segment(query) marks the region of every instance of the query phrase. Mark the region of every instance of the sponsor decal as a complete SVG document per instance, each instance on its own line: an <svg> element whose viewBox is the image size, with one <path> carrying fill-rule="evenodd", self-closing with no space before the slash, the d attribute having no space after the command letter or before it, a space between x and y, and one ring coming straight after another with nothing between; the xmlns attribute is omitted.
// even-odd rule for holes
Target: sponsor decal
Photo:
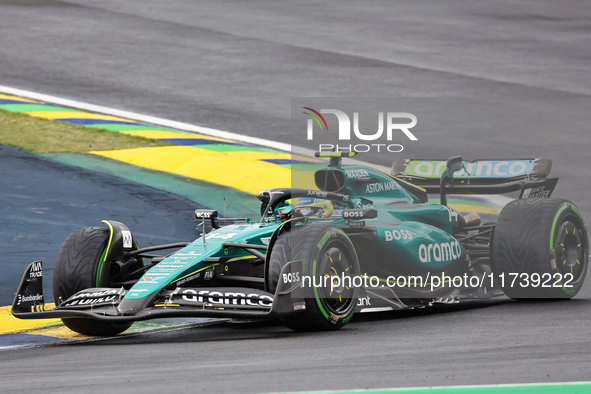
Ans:
<svg viewBox="0 0 591 394"><path fill-rule="evenodd" d="M521 176L530 173L535 165L534 161L528 160L485 160L472 162L463 161L465 168L455 173L453 177L484 177L497 178ZM426 177L440 177L446 168L446 161L411 161L405 174Z"/></svg>
<svg viewBox="0 0 591 394"><path fill-rule="evenodd" d="M159 275L165 275L167 276L177 271L178 269L179 268L174 268L160 267L159 264L157 269ZM179 262L181 261L176 261Z"/></svg>
<svg viewBox="0 0 591 394"><path fill-rule="evenodd" d="M134 289L134 292L130 294L132 295L130 296L139 296L139 293L144 292L150 291L147 289Z"/></svg>
<svg viewBox="0 0 591 394"><path fill-rule="evenodd" d="M325 192L314 190L308 190L307 195L312 196L318 197L323 199L327 197L327 192Z"/></svg>
<svg viewBox="0 0 591 394"><path fill-rule="evenodd" d="M114 302L118 298L119 294L119 290L115 289L103 290L105 291L79 293L75 295L68 299L65 303L66 306L83 305L92 305L101 303Z"/></svg>
<svg viewBox="0 0 591 394"><path fill-rule="evenodd" d="M142 279L140 283L158 283L158 281L163 279L166 277L164 276L153 277L151 276L143 276Z"/></svg>
<svg viewBox="0 0 591 394"><path fill-rule="evenodd" d="M283 283L298 283L300 280L300 273L298 272L295 272L291 273L287 273L282 275Z"/></svg>
<svg viewBox="0 0 591 394"><path fill-rule="evenodd" d="M191 257L197 257L202 255L202 253L197 253L196 251L192 250L187 253L178 252L174 254L174 256Z"/></svg>
<svg viewBox="0 0 591 394"><path fill-rule="evenodd" d="M371 203L364 203L363 201L359 200L355 203L357 209L371 209L373 208L373 204Z"/></svg>
<svg viewBox="0 0 591 394"><path fill-rule="evenodd" d="M347 177L352 178L365 178L369 177L369 174L367 170L361 169L345 169L345 171L347 175Z"/></svg>
<svg viewBox="0 0 591 394"><path fill-rule="evenodd" d="M363 210L344 210L342 214L343 218L347 218L345 219L352 218L363 218L365 213L365 211Z"/></svg>
<svg viewBox="0 0 591 394"><path fill-rule="evenodd" d="M212 268L210 268L206 270L204 274L204 280L211 280L214 276L214 269Z"/></svg>
<svg viewBox="0 0 591 394"><path fill-rule="evenodd" d="M522 198L546 198L550 196L553 190L554 189L549 189L544 186L539 186L541 187L531 188L525 189L523 193Z"/></svg>
<svg viewBox="0 0 591 394"><path fill-rule="evenodd" d="M157 265L159 266L157 267L162 268L171 268L173 269L182 268L186 266L182 264L163 264L161 263Z"/></svg>
<svg viewBox="0 0 591 394"><path fill-rule="evenodd" d="M264 237L260 238L260 239L263 244L268 246L270 243L271 237Z"/></svg>
<svg viewBox="0 0 591 394"><path fill-rule="evenodd" d="M183 300L187 302L204 303L223 305L245 305L271 307L273 300L273 298L269 296L255 293L249 293L226 291L227 292L204 290L198 291L194 289L186 289L181 292Z"/></svg>
<svg viewBox="0 0 591 394"><path fill-rule="evenodd" d="M34 302L43 301L43 295L41 294L32 295L28 296L24 296L20 294L18 294L18 298L17 305L21 305L21 303L28 302Z"/></svg>
<svg viewBox="0 0 591 394"><path fill-rule="evenodd" d="M366 223L365 224L365 220L360 220L362 221L355 221L353 222L349 221L348 224L349 226L354 227L364 227Z"/></svg>
<svg viewBox="0 0 591 394"><path fill-rule="evenodd" d="M345 219L365 219L363 218L371 219L377 217L377 211L373 209L348 209L342 211L342 217Z"/></svg>
<svg viewBox="0 0 591 394"><path fill-rule="evenodd" d="M315 203L313 198L303 197L302 197L297 199L296 206L307 205Z"/></svg>
<svg viewBox="0 0 591 394"><path fill-rule="evenodd" d="M369 194L381 192L385 190L388 191L396 190L400 188L397 183L398 182L392 181L388 182L384 182L372 184L367 184L365 193Z"/></svg>
<svg viewBox="0 0 591 394"><path fill-rule="evenodd" d="M385 241L399 240L403 239L404 240L410 240L414 239L412 233L408 230L404 229L398 230L399 229L394 229L391 231L388 230L384 231Z"/></svg>
<svg viewBox="0 0 591 394"><path fill-rule="evenodd" d="M128 249L132 248L132 237L131 232L126 230L122 230L123 246L123 247Z"/></svg>
<svg viewBox="0 0 591 394"><path fill-rule="evenodd" d="M357 301L357 306L371 306L371 298L368 296L364 297L359 297Z"/></svg>
<svg viewBox="0 0 591 394"><path fill-rule="evenodd" d="M43 272L42 263L43 262L39 261L34 263L33 264L29 273L29 279L31 279L38 278L43 276Z"/></svg>
<svg viewBox="0 0 591 394"><path fill-rule="evenodd" d="M91 297L95 298L97 297L101 297L118 294L118 290L116 289L107 289L109 290L105 290L96 292L86 292L77 294L71 297L69 300L73 300L83 298L87 298Z"/></svg>
<svg viewBox="0 0 591 394"><path fill-rule="evenodd" d="M218 213L216 210L195 210L195 217L198 219L209 219L213 217L217 217Z"/></svg>
<svg viewBox="0 0 591 394"><path fill-rule="evenodd" d="M195 274L180 280L177 283L177 287L179 287L184 284L192 281L199 278L201 275L201 273L199 272Z"/></svg>
<svg viewBox="0 0 591 394"><path fill-rule="evenodd" d="M93 305L103 303L110 303L114 302L117 298L116 294L111 296L104 297L98 298L92 298L82 299L67 301L64 306L85 305Z"/></svg>
<svg viewBox="0 0 591 394"><path fill-rule="evenodd" d="M317 245L318 249L321 250L329 239L331 238L332 234L330 231L327 231L320 240Z"/></svg>
<svg viewBox="0 0 591 394"><path fill-rule="evenodd" d="M452 261L461 257L461 244L455 240L454 241L442 243L437 243L421 244L418 251L419 260L424 263L428 263L434 261L438 262L445 261Z"/></svg>
<svg viewBox="0 0 591 394"><path fill-rule="evenodd" d="M206 239L230 239L236 236L238 234L236 233L232 233L214 232L210 232L206 237Z"/></svg>

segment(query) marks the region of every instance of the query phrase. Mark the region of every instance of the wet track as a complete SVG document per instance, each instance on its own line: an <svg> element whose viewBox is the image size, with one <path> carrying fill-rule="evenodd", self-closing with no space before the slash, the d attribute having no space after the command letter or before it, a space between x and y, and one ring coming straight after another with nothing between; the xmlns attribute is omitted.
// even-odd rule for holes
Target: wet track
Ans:
<svg viewBox="0 0 591 394"><path fill-rule="evenodd" d="M289 141L290 97L307 96L544 98L591 95L588 71L591 46L589 39L591 7L583 2L524 1L487 3L443 2L361 2L345 6L340 3L234 2L81 1L0 0L0 84L281 141ZM278 325L229 324L217 327L191 328L80 344L5 351L0 359L0 379L4 391L17 391L24 387L59 392L101 391L142 391L169 388L208 392L245 392L587 380L591 369L591 345L587 320L591 307L591 280L576 299L569 302L518 303L503 299L358 319L339 333L296 334ZM37 258L52 260L65 236L76 227L96 225L102 217L133 223L142 244L190 238L194 233L189 202L148 189L109 177L80 174L7 149L1 149L3 237L11 240L2 247L2 279L0 291L4 306L26 263ZM588 129L551 127L481 133L462 125L439 135L429 133L410 153L423 156L547 156L555 161L554 173L562 176L556 195L576 201L589 222L591 215ZM159 230L156 224L164 221L172 233ZM387 165L387 156L371 159Z"/></svg>
<svg viewBox="0 0 591 394"><path fill-rule="evenodd" d="M487 303L472 307L457 305L437 309L406 312L393 316L374 316L365 321L357 321L336 333L295 334L279 326L233 325L189 329L75 345L2 352L3 390L18 390L26 380L27 387L58 392L149 392L159 387L172 391L213 392L263 392L270 391L336 389L520 382L578 381L588 376L589 355L587 339L581 337L586 330L589 305L588 300L574 300L564 304L518 304L514 302Z"/></svg>
<svg viewBox="0 0 591 394"><path fill-rule="evenodd" d="M100 220L109 219L120 221L132 227L144 246L167 244L172 240L192 241L197 233L192 211L199 205L181 197L119 178L57 163L10 147L0 146L0 170L2 174L2 192L0 196L0 213L3 224L0 230L0 235L3 239L1 269L4 273L0 281L0 302L2 306L10 304L23 273L23 268L30 262L43 259L47 271L51 272L60 246L67 236L77 228L95 226L103 226ZM52 295L51 281L46 280L44 284L45 294Z"/></svg>

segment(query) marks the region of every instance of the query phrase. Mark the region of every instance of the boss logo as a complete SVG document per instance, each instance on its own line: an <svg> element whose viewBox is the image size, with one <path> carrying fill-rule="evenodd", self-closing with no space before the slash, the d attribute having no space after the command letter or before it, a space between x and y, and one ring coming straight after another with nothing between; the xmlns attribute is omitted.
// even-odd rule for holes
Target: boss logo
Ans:
<svg viewBox="0 0 591 394"><path fill-rule="evenodd" d="M360 210L346 210L344 211L343 212L343 218L363 218L364 216L364 211Z"/></svg>
<svg viewBox="0 0 591 394"><path fill-rule="evenodd" d="M384 233L386 242L387 241L392 241L393 239L398 240L402 239L405 240L410 240L414 239L412 233L408 230L403 229L399 230L394 229L396 230L388 231L387 229Z"/></svg>
<svg viewBox="0 0 591 394"><path fill-rule="evenodd" d="M286 283L298 283L300 280L300 276L299 272L293 272L295 273L291 273L283 274L283 282Z"/></svg>
<svg viewBox="0 0 591 394"><path fill-rule="evenodd" d="M218 214L219 213L215 210L195 210L195 217L198 219L204 219L217 218Z"/></svg>
<svg viewBox="0 0 591 394"><path fill-rule="evenodd" d="M369 219L376 218L377 216L377 210L373 209L346 209L348 210L343 210L342 213L343 218L348 219Z"/></svg>

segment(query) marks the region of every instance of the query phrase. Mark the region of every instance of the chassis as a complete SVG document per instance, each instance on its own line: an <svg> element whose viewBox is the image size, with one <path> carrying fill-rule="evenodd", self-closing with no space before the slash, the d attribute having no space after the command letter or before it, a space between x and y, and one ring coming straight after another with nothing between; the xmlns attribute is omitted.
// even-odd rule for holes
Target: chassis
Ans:
<svg viewBox="0 0 591 394"><path fill-rule="evenodd" d="M391 175L363 166L342 166L341 158L355 155L349 152L319 152L316 156L329 158L328 166L315 172L316 189L270 189L259 193L262 220L258 223L240 219L219 218L216 210L195 210L204 234L195 241L140 248L130 230L122 223L104 219L105 226L77 230L66 239L56 259L53 282L55 308L46 311L42 289L43 267L40 261L28 265L11 308L14 316L24 319L61 318L66 326L85 335L114 335L124 331L135 321L165 317L277 318L294 330L340 329L358 312L406 309L470 298L485 298L505 295L517 299L574 297L582 286L588 263L588 241L584 221L575 205L566 200L548 198L559 180L547 178L552 162L542 159L495 160L467 162L456 156L445 161L407 160L394 162ZM481 224L477 214L462 215L447 205L447 194L495 194L520 191L519 198L504 206L496 222ZM315 219L300 215L288 201L301 198L330 200L335 208L333 216ZM441 204L429 204L427 193L439 193ZM481 279L476 282L455 283L469 277ZM233 224L220 226L222 220ZM206 224L213 228L206 233Z"/></svg>

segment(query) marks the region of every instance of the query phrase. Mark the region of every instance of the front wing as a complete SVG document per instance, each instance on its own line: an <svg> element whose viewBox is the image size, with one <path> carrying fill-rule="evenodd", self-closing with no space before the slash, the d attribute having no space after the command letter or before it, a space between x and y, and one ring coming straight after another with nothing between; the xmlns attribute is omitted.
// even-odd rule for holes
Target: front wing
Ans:
<svg viewBox="0 0 591 394"><path fill-rule="evenodd" d="M290 262L283 267L275 294L256 289L233 287L188 288L178 287L172 290L163 289L153 296L147 306L135 309L126 308L124 313L120 305L125 299L127 292L124 288L91 288L80 291L50 310L45 310L42 282L43 273L42 262L38 261L30 264L25 271L12 306L12 314L19 319L71 318L87 318L104 321L127 322L169 317L204 317L260 319L273 318L300 311L304 306L300 282L293 283L283 279L294 277L289 273L301 272L301 261Z"/></svg>

